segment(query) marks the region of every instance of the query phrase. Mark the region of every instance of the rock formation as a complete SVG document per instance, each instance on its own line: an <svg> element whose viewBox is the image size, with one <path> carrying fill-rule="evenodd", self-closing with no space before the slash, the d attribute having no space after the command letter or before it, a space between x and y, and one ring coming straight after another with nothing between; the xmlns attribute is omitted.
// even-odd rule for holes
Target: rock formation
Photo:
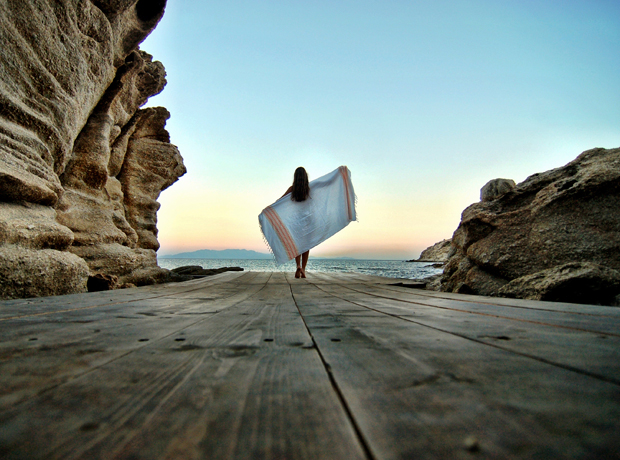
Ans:
<svg viewBox="0 0 620 460"><path fill-rule="evenodd" d="M211 276L229 271L244 271L244 269L240 267L223 267L212 269L205 269L200 266L195 265L193 266L184 266L175 268L170 271L170 279L176 282L183 281L187 281L198 278L202 278L207 276Z"/></svg>
<svg viewBox="0 0 620 460"><path fill-rule="evenodd" d="M516 185L514 181L510 179L501 179L495 179L490 181L482 187L480 195L480 200L484 202L494 200L514 189Z"/></svg>
<svg viewBox="0 0 620 460"><path fill-rule="evenodd" d="M153 283L168 272L157 267L155 252L158 247L156 223L157 196L186 172L181 158L164 127L169 114L164 108L139 109L149 97L160 92L166 83L163 65L138 48L139 43L152 31L163 15L166 0L26 0L22 2L8 2L0 10L0 35L3 45L0 63L0 298L24 297L86 291L88 276L118 280L118 285Z"/></svg>
<svg viewBox="0 0 620 460"><path fill-rule="evenodd" d="M451 253L451 239L445 239L429 247L422 251L419 258L415 260L412 260L412 262L445 262L448 260Z"/></svg>
<svg viewBox="0 0 620 460"><path fill-rule="evenodd" d="M596 264L585 262L572 262L518 278L503 286L498 292L500 296L507 297L558 301L574 303L584 303L610 305L616 304L616 297L620 290L620 271L604 267Z"/></svg>
<svg viewBox="0 0 620 460"><path fill-rule="evenodd" d="M461 222L452 239L454 253L446 265L441 285L443 291L519 297L525 298L608 304L617 303L620 292L620 149L607 149L598 148L583 152L573 161L563 167L531 176L523 182L500 193L483 193L486 199L469 207L463 212Z"/></svg>

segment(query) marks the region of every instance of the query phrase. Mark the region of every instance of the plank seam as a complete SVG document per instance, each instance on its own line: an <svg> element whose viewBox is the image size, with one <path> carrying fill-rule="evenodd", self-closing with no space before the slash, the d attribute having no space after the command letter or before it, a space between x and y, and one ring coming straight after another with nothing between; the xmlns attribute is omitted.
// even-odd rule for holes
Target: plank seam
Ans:
<svg viewBox="0 0 620 460"><path fill-rule="evenodd" d="M460 301L468 303L479 304L507 308L515 308L527 310L559 313L566 314L587 316L591 316L599 318L607 318L616 319L619 317L602 314L589 313L579 312L563 311L541 308L512 305L504 305L502 304L477 300L470 300L466 298L461 298L457 299L450 297L430 294L419 288L415 294L427 298L455 301ZM389 288L390 285L383 284L380 286L389 291L402 293L404 291ZM404 288L408 290L412 288ZM601 305L593 305L597 307Z"/></svg>
<svg viewBox="0 0 620 460"><path fill-rule="evenodd" d="M20 401L16 404L12 406L13 409L25 403L63 385L69 381L80 379L89 374L98 370L103 367L108 365L133 353L141 350L153 344L155 344L179 332L194 326L206 320L210 320L216 315L234 306L247 300L262 291L267 285L267 281L259 290L252 294L247 298L240 300L226 308L218 310L210 315L185 326L155 340L147 342L143 345L130 350L123 354L115 357L94 367L88 369L78 375L70 376L65 380L43 389L35 394ZM228 296L233 297L234 295Z"/></svg>
<svg viewBox="0 0 620 460"><path fill-rule="evenodd" d="M349 406L343 394L338 385L329 365L325 359L318 346L310 329L307 324L305 319L298 305L290 284L289 282L289 287L291 294L293 300L305 327L311 339L332 386L345 412L351 423L360 444L367 458L371 460L377 460L373 454L363 434L361 429L357 423Z"/></svg>
<svg viewBox="0 0 620 460"><path fill-rule="evenodd" d="M169 297L173 295L182 294L202 289L204 289L204 285L196 288L184 290L173 294L169 293L126 300L89 306L70 309L56 310L47 312L35 313L31 314L0 318L0 322L4 321L27 318L49 315L59 313L64 313L84 310L107 306L119 305L121 304L153 299L164 297ZM251 272L246 272L245 274Z"/></svg>
<svg viewBox="0 0 620 460"><path fill-rule="evenodd" d="M608 335L618 337L620 337L620 335L612 332L606 332L561 325L548 323L538 321L516 318L512 317L486 313L454 308L435 305L430 305L425 303L400 299L362 291L344 285L338 284L339 286L352 291L371 296L415 305L419 305L427 307L459 312L491 317L516 321L558 328L573 330L583 332ZM487 305L499 306L500 305L488 304Z"/></svg>
<svg viewBox="0 0 620 460"><path fill-rule="evenodd" d="M445 333L481 344L489 346L511 353L557 367L590 377L616 385L620 386L620 380L598 374L582 369L577 368L564 364L555 362L539 357L500 346L496 344L485 342L468 336L445 330L422 323L400 316L375 309L338 296L332 293L327 292L314 283L310 283L326 294L368 310L384 315L389 316L441 332Z"/></svg>

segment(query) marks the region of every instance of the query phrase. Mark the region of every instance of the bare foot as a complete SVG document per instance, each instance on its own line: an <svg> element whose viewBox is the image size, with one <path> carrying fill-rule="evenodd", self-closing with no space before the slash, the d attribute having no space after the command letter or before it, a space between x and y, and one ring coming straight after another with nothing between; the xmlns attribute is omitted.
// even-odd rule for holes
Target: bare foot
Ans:
<svg viewBox="0 0 620 460"><path fill-rule="evenodd" d="M299 278L302 277L302 269L298 267L295 274L295 278Z"/></svg>
<svg viewBox="0 0 620 460"><path fill-rule="evenodd" d="M306 278L306 274L304 269L300 269L301 271L301 278Z"/></svg>

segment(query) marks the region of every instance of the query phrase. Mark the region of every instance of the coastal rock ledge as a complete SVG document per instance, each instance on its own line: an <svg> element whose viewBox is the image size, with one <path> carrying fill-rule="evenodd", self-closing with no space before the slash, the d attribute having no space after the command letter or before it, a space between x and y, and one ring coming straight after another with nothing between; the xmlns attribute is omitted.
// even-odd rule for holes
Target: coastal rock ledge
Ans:
<svg viewBox="0 0 620 460"><path fill-rule="evenodd" d="M166 278L168 271L157 267L156 252L158 248L156 218L158 195L186 172L177 148L171 144L165 126L169 113L164 107L140 109L150 97L161 92L166 83L164 66L137 47L156 26L164 12L166 0L25 0L20 2L6 2L0 10L0 37L3 49L0 55L0 274L0 298L19 298L82 292L103 280L117 287L155 283Z"/></svg>
<svg viewBox="0 0 620 460"><path fill-rule="evenodd" d="M442 263L446 262L449 258L452 252L451 239L445 239L439 242L438 242L422 251L419 258L409 261L412 262L435 262Z"/></svg>
<svg viewBox="0 0 620 460"><path fill-rule="evenodd" d="M442 291L556 301L609 305L620 305L620 148L612 149L595 148L584 152L573 161L562 167L531 176L515 187L504 178L484 189L482 201L474 204L463 211L461 223L452 237L452 254L445 267L440 287Z"/></svg>

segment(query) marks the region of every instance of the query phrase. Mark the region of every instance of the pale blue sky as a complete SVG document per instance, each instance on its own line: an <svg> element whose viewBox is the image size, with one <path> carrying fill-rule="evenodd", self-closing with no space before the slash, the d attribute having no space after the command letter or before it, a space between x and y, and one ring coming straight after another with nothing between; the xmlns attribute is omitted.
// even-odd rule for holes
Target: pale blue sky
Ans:
<svg viewBox="0 0 620 460"><path fill-rule="evenodd" d="M450 236L459 223L461 210L479 198L479 190L488 180L502 176L520 182L529 175L566 164L587 148L620 146L620 2L614 1L338 1L212 1L169 0L163 20L141 47L165 64L169 85L148 104L166 106L172 114L167 126L190 172L161 196L159 218L161 254L197 249L245 248L265 252L256 216L287 189L296 166L304 165L313 179L345 164L351 169L358 200L359 221L316 249L313 254L382 258L412 258L430 244Z"/></svg>

